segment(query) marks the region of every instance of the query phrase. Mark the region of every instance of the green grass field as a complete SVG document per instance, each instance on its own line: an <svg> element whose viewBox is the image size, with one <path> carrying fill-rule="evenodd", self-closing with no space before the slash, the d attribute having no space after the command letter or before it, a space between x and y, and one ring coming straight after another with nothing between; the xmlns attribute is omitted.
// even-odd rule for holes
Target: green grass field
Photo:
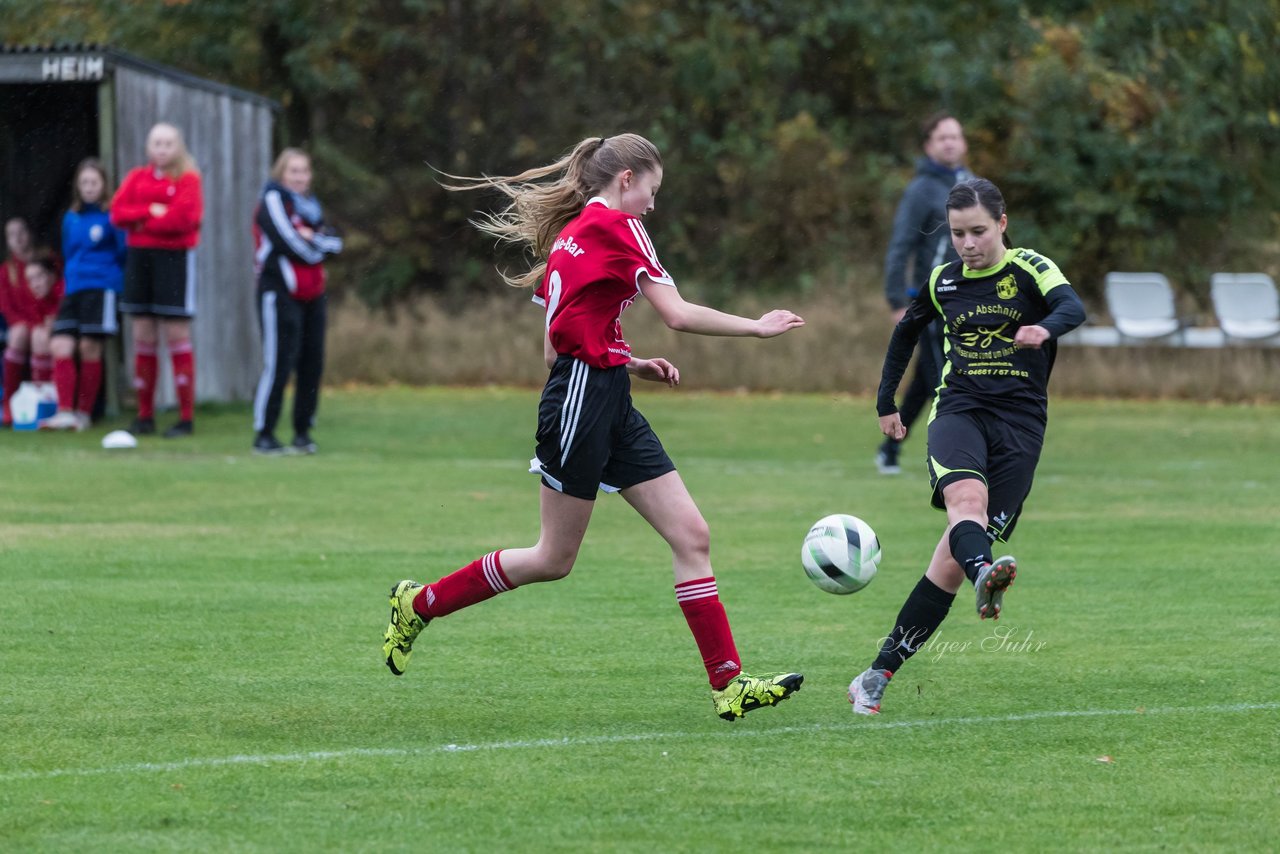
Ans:
<svg viewBox="0 0 1280 854"><path fill-rule="evenodd" d="M866 667L935 545L945 519L928 507L920 438L908 442L908 473L892 480L874 474L875 424L870 401L816 396L718 396L662 391L637 395L710 522L719 587L748 670L802 669L807 682L791 701L730 724L715 718L699 658L674 599L666 546L618 497L602 498L575 571L564 581L522 589L430 625L404 678L392 678L379 658L388 587L403 576L430 581L496 547L527 545L536 537L536 479L524 472L531 453L536 391L391 388L327 392L315 458L253 458L245 408L202 409L194 440L147 439L138 451L101 451L100 435L0 435L0 850L400 851L457 850L1273 850L1280 821L1280 579L1279 408L1057 400L1035 489L1012 546L1021 570L1000 624L978 622L964 593L935 642L897 675L878 718L854 718L843 693L850 678ZM803 577L797 553L808 524L831 511L861 515L879 532L886 553L876 582L851 598L822 594Z"/></svg>

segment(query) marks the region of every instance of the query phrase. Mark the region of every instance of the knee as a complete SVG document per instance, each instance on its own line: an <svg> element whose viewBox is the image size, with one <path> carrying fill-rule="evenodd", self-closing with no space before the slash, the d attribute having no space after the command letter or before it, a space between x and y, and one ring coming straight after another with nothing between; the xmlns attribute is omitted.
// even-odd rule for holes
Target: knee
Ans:
<svg viewBox="0 0 1280 854"><path fill-rule="evenodd" d="M30 338L30 329L24 324L15 324L8 327L7 338L7 345L9 349L24 352L29 348Z"/></svg>
<svg viewBox="0 0 1280 854"><path fill-rule="evenodd" d="M707 557L710 552L710 529L702 515L698 514L682 523L671 542L673 550L682 554L697 557Z"/></svg>
<svg viewBox="0 0 1280 854"><path fill-rule="evenodd" d="M546 581L554 581L562 579L569 575L573 567L573 562L559 562L555 563L548 563L543 567L541 580Z"/></svg>
<svg viewBox="0 0 1280 854"><path fill-rule="evenodd" d="M576 551L562 550L547 550L538 554L538 558L535 565L531 567L529 573L536 581L554 581L562 579L569 575L576 561Z"/></svg>
<svg viewBox="0 0 1280 854"><path fill-rule="evenodd" d="M987 494L985 487L978 481L965 481L948 491L945 497L948 514L952 521L965 518L986 519Z"/></svg>

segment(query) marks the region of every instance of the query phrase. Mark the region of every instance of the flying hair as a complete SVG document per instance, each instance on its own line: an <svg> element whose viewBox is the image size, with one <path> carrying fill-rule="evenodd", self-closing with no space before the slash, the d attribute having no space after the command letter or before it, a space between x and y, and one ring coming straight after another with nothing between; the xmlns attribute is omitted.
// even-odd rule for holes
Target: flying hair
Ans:
<svg viewBox="0 0 1280 854"><path fill-rule="evenodd" d="M636 134L625 133L610 137L594 137L582 140L567 155L552 163L511 176L464 177L441 173L455 183L441 185L452 191L495 189L511 199L507 207L496 213L487 213L471 221L479 230L496 238L498 242L518 245L530 254L532 262L528 270L520 274L501 273L503 280L514 287L536 287L542 280L553 243L563 227L581 211L587 200L603 191L616 176L628 169L638 174L660 168L662 163L660 152L650 141Z"/></svg>

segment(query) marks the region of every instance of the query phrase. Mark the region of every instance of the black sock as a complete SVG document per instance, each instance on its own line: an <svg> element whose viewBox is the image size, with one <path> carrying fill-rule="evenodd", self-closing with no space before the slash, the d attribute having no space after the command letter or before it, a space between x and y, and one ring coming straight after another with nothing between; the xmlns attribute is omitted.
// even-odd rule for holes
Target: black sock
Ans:
<svg viewBox="0 0 1280 854"><path fill-rule="evenodd" d="M922 577L905 602L897 618L895 628L885 639L872 668L894 672L923 645L946 617L956 595L944 591L926 577Z"/></svg>
<svg viewBox="0 0 1280 854"><path fill-rule="evenodd" d="M959 564L970 582L975 582L982 565L993 562L991 543L983 526L972 520L963 520L952 527L949 536L949 543L952 555Z"/></svg>

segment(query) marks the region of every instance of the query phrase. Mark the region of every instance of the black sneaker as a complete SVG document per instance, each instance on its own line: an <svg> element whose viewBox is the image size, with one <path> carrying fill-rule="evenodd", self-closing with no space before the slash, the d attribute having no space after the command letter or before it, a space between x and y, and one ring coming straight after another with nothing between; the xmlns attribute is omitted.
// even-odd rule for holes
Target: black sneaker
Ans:
<svg viewBox="0 0 1280 854"><path fill-rule="evenodd" d="M194 433L194 426L192 420L180 420L162 434L164 438L178 438L190 436Z"/></svg>
<svg viewBox="0 0 1280 854"><path fill-rule="evenodd" d="M306 434L297 434L294 438L291 444L291 449L293 453L306 455L318 453L318 445Z"/></svg>
<svg viewBox="0 0 1280 854"><path fill-rule="evenodd" d="M127 431L135 436L146 435L153 435L156 431L156 426L153 418L145 418L137 417L132 422Z"/></svg>
<svg viewBox="0 0 1280 854"><path fill-rule="evenodd" d="M265 455L269 456L282 455L285 451L284 447L272 434L259 434L255 439L253 443L253 453L260 455Z"/></svg>
<svg viewBox="0 0 1280 854"><path fill-rule="evenodd" d="M901 470L899 463L899 453L900 443L887 438L879 447L876 458L876 466L881 475L895 475L900 474Z"/></svg>

